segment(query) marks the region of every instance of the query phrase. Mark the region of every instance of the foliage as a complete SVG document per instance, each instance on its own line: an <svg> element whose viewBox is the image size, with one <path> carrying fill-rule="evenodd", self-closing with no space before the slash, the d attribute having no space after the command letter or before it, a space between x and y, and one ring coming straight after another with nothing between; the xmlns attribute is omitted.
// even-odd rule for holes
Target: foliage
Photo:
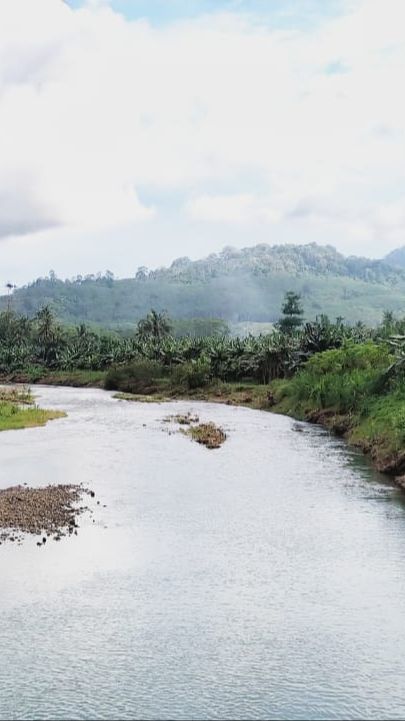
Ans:
<svg viewBox="0 0 405 721"><path fill-rule="evenodd" d="M303 369L294 376L286 388L287 396L296 404L304 403L307 409L313 408L322 409L332 408L339 413L348 413L360 409L376 393L380 377L392 363L392 354L387 346L370 341L362 344L347 343L340 349L330 350L316 354L308 360Z"/></svg>
<svg viewBox="0 0 405 721"><path fill-rule="evenodd" d="M166 378L174 384L189 388L202 387L211 381L242 382L246 380L266 384L275 379L291 376L313 355L329 349L338 349L350 342L354 346L370 338L381 339L384 332L383 325L375 333L361 324L351 327L338 318L334 323L324 314L295 332L283 333L277 328L264 335L255 336L249 335L243 338L224 336L176 338L166 334L168 317L152 314L152 335L137 334L130 337L98 332L89 329L83 324L73 328L61 326L56 320L50 309L46 306L31 320L9 311L0 314L0 372L11 377L21 371L29 383L57 371L71 377L78 370L91 375L108 369L107 386L118 390L139 393L154 389Z"/></svg>
<svg viewBox="0 0 405 721"><path fill-rule="evenodd" d="M169 335L171 330L171 324L167 315L164 311L160 313L152 309L145 318L141 319L138 323L137 332L138 337L142 340L151 340L158 342Z"/></svg>
<svg viewBox="0 0 405 721"><path fill-rule="evenodd" d="M300 328L303 322L303 314L304 312L300 295L288 290L284 297L284 300L282 306L282 316L279 320L277 326L281 332L291 335Z"/></svg>
<svg viewBox="0 0 405 721"><path fill-rule="evenodd" d="M118 390L127 393L152 393L157 390L160 380L165 376L165 370L158 362L149 360L137 360L128 365L121 367L111 368L106 375L105 386L106 390Z"/></svg>
<svg viewBox="0 0 405 721"><path fill-rule="evenodd" d="M202 357L174 367L172 371L171 378L172 382L175 387L184 387L188 389L193 389L207 386L211 380L211 366L209 361L206 357Z"/></svg>
<svg viewBox="0 0 405 721"><path fill-rule="evenodd" d="M65 414L59 411L45 410L35 407L23 408L14 403L6 402L0 402L0 431L18 429L44 425L50 420L63 417Z"/></svg>
<svg viewBox="0 0 405 721"><path fill-rule="evenodd" d="M188 319L175 319L171 321L173 334L175 338L179 338L187 336L196 338L201 337L219 337L228 336L230 333L229 325L224 320L216 318L190 318Z"/></svg>
<svg viewBox="0 0 405 721"><path fill-rule="evenodd" d="M353 440L367 439L367 443L376 448L380 457L390 459L391 454L403 452L405 445L405 384L402 380L397 382L390 392L380 396L375 396L370 398L361 416L358 428L354 430L352 436Z"/></svg>
<svg viewBox="0 0 405 721"><path fill-rule="evenodd" d="M320 421L340 433L346 433L348 439L371 454L378 468L386 472L403 473L405 438L405 376L403 364L395 373L389 371L395 367L398 361L395 348L389 343L370 341L363 343L345 342L341 348L318 353L310 358L291 380L280 381L272 387L275 409L300 417Z"/></svg>

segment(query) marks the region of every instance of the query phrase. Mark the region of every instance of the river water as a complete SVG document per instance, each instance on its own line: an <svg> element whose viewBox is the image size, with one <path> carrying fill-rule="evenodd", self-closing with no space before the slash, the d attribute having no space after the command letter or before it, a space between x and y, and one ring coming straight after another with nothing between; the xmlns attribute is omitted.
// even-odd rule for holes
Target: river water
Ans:
<svg viewBox="0 0 405 721"><path fill-rule="evenodd" d="M11 543L0 546L0 719L312 719L405 718L405 496L372 470L363 458L320 429L269 413L206 403L141 404L118 401L104 391L41 387L35 389L41 406L67 410L68 417L35 429L0 434L0 485L84 482L96 492L93 517L81 517L79 535L38 548L32 536L20 547ZM164 416L190 410L225 427L229 438L220 450L210 451L179 434L169 434Z"/></svg>

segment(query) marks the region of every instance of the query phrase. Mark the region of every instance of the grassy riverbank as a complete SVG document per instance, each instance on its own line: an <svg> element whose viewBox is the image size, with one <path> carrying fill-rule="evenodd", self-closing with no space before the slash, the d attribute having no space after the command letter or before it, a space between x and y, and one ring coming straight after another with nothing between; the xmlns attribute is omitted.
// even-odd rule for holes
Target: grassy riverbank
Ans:
<svg viewBox="0 0 405 721"><path fill-rule="evenodd" d="M46 410L38 408L17 408L10 404L6 404L0 403L0 431L21 429L45 425L48 421L63 417L67 414L59 411Z"/></svg>
<svg viewBox="0 0 405 721"><path fill-rule="evenodd" d="M271 397L271 393L268 386L249 383L244 384L219 382L210 384L206 387L194 389L168 388L153 391L146 393L139 393L117 392L114 397L120 400L148 403L155 402L169 402L175 400L192 400L223 404L249 407L259 410L269 410L272 408Z"/></svg>
<svg viewBox="0 0 405 721"><path fill-rule="evenodd" d="M45 425L50 420L63 417L66 414L60 411L47 410L41 409L34 405L34 400L28 388L19 389L11 388L9 389L0 389L0 431L21 429Z"/></svg>
<svg viewBox="0 0 405 721"><path fill-rule="evenodd" d="M394 359L385 345L377 345L372 342L317 354L310 359L304 368L291 379L273 382L274 404L272 410L301 419L322 424L334 432L345 437L348 441L370 455L378 470L399 475L405 473L405 381L395 370Z"/></svg>
<svg viewBox="0 0 405 721"><path fill-rule="evenodd" d="M28 372L6 378L2 381L37 382L53 385L63 385L79 387L100 387L118 391L115 397L125 400L148 402L159 402L173 400L197 400L243 406L285 414L300 419L321 424L368 453L379 470L395 475L405 474L405 381L401 369L395 370L395 359L387 345L370 341L365 343L348 343L341 348L317 353L291 378L274 381L267 386L251 382L229 383L208 379L203 364L198 362L187 367L176 367L171 371L152 361L144 361L104 371L38 372ZM14 427L26 427L20 423L36 425L49 419L51 412L32 409L25 416L13 411L6 422Z"/></svg>

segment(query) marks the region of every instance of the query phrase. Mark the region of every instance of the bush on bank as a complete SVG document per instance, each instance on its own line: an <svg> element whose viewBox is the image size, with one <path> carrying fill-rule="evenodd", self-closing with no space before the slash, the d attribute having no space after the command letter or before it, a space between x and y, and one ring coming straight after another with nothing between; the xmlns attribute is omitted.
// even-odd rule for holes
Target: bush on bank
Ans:
<svg viewBox="0 0 405 721"><path fill-rule="evenodd" d="M340 349L327 351L313 356L293 378L275 384L276 409L303 418L319 420L334 429L345 433L350 441L370 452L380 470L395 472L402 472L405 450L405 378L403 372L388 374L388 370L395 364L395 359L388 345L370 342L357 345L349 344Z"/></svg>
<svg viewBox="0 0 405 721"><path fill-rule="evenodd" d="M355 411L361 411L363 407L377 392L381 377L393 361L389 348L384 344L378 345L372 342L359 345L349 344L341 349L330 350L314 355L296 375L285 385L285 395L298 405L303 404L307 410L333 408L339 413L349 413Z"/></svg>

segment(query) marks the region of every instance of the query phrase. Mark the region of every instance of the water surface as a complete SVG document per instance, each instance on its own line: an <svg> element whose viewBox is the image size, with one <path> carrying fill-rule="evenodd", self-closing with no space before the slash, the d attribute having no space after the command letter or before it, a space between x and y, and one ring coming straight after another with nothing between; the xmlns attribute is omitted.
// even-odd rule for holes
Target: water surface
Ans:
<svg viewBox="0 0 405 721"><path fill-rule="evenodd" d="M318 428L260 411L203 403L137 404L115 400L104 391L41 387L35 390L42 406L65 409L69 415L42 428L0 433L0 487L26 482L35 486L58 482L84 482L96 491L94 519L81 517L79 536L37 548L33 537L20 547L0 545L0 719L269 719L405 718L405 497L372 471L364 459ZM180 435L169 435L162 419L169 414L190 411L224 426L230 437L220 450L210 451Z"/></svg>

